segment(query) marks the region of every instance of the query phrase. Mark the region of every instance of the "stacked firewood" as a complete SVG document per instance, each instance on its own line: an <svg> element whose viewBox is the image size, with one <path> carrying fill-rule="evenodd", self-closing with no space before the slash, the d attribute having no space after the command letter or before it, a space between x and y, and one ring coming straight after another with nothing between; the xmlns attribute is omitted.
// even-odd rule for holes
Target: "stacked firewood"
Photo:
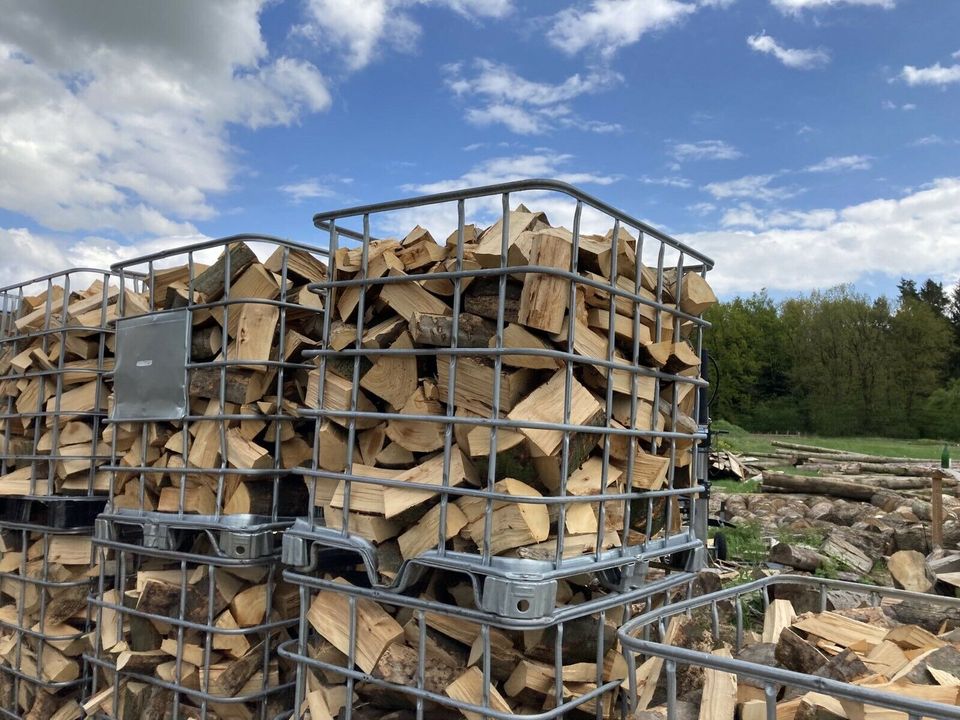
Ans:
<svg viewBox="0 0 960 720"><path fill-rule="evenodd" d="M3 335L0 339L0 394L5 405L0 425L3 467L0 479L0 495L88 494L107 491L107 476L97 470L109 462L110 448L102 439L102 418L106 415L108 394L102 376L113 369L113 342L106 328L118 316L119 284L111 274L104 272L83 290L72 290L65 296L64 280L57 277L56 282L26 283L24 289L43 287L42 292L22 297L3 319ZM135 307L141 299L133 290L126 292L126 301Z"/></svg>
<svg viewBox="0 0 960 720"><path fill-rule="evenodd" d="M0 706L5 712L40 720L56 717L77 717L84 690L85 669L82 656L88 645L90 629L87 612L87 598L91 588L91 540L89 536L60 533L39 529L35 533L24 530L3 530L0 551L0 695Z"/></svg>
<svg viewBox="0 0 960 720"><path fill-rule="evenodd" d="M330 331L325 340L327 356L309 375L306 406L319 408L319 468L314 497L328 527L346 530L377 545L381 569L388 577L402 561L437 546L442 513L453 548L477 554L490 537L489 554L553 560L562 531L565 557L641 542L648 532L646 503L637 503L629 529L624 527L625 501L570 502L560 523L557 506L523 501L548 496L580 497L661 490L672 476L675 487L691 487L696 383L700 373L696 323L680 314L698 317L717 300L699 269L661 271L644 265L637 255L637 240L626 232L579 236L573 308L568 277L519 269L531 265L569 273L573 252L572 233L522 206L510 213L505 266L513 268L502 289L497 276L430 279L432 273L501 268L502 220L484 230L466 225L460 260L455 233L442 245L420 226L401 240L373 240L363 248L340 248L335 255L336 280L364 280L358 285L328 286ZM681 515L676 498L654 503L653 534L675 532ZM496 481L491 529L486 527L488 506L485 498L458 494L457 488L486 488L490 464ZM567 422L584 430L570 433L568 447L561 430L527 427L523 424ZM499 429L492 458L490 418L517 424ZM453 487L443 511L438 494L421 485ZM649 436L657 430L681 433L673 442ZM417 489L377 484L385 480L421 484ZM564 391L570 391L569 415L564 418ZM454 329L457 348L477 349L452 355ZM454 419L452 438L445 433L447 418ZM494 375L499 371L499 398L494 397ZM348 443L351 426L357 439L351 453ZM503 333L498 340L497 319L502 311ZM381 420L353 413L382 413ZM349 460L352 479L342 479ZM614 349L607 347L612 322ZM448 385L455 372L452 397Z"/></svg>
<svg viewBox="0 0 960 720"><path fill-rule="evenodd" d="M619 717L620 684L626 676L625 662L616 642L616 632L628 604L639 602L634 595L596 610L568 616L564 622L546 621L540 629L516 629L505 623L461 615L473 606L471 584L436 575L420 594L418 602L437 603L420 613L405 596L381 594L376 601L361 596L345 578L327 575L320 590L313 590L307 614L311 634L301 645L311 659L324 664L322 670L307 667L307 682L300 712L316 720L341 716L348 704L353 717L374 720L397 710L397 717L416 709L417 698L414 689L420 686L428 694L423 706L425 718L481 717L482 713L457 707L456 702L523 717L564 706L564 717L598 717ZM561 581L564 600L572 604L603 602L603 593L587 586ZM345 687L347 673L359 671L380 682L355 681L352 698ZM614 683L598 696L583 698L607 683ZM351 632L355 632L354 662L350 663ZM490 674L484 691L484 667L489 659ZM562 698L557 701L558 665Z"/></svg>
<svg viewBox="0 0 960 720"><path fill-rule="evenodd" d="M704 621L697 615L671 618L661 642L743 660L761 669L778 668L911 699L960 706L960 642L957 610L930 607L911 601L893 601L880 607L863 607L820 612L796 612L809 604L818 605L818 593L811 589L807 592L787 592L788 597L772 600L762 616L762 626L745 633L746 645L738 651L726 644L719 648L703 636ZM676 685L678 691L677 716L699 707L699 718L758 720L769 717L763 680L751 677L746 667L738 674L692 665L678 665ZM774 683L772 688L777 718L788 720L814 718L908 718L907 712L835 695L831 687L818 692ZM667 685L661 657L651 657L638 670L639 688L638 707L649 719L666 717L666 708L658 704Z"/></svg>
<svg viewBox="0 0 960 720"><path fill-rule="evenodd" d="M117 565L127 568L123 578L118 574L114 588L96 596L91 609L98 628L93 654L97 671L97 688L83 703L87 714L99 713L114 718L140 717L161 720L176 699L183 718L200 712L201 692L210 696L206 717L231 719L276 716L291 705L292 671L279 663L275 650L295 623L299 613L299 595L292 587L280 581L280 570L270 559L243 565L228 565L214 558L185 562L154 557L147 551L117 549ZM158 680L178 687L175 691L157 684Z"/></svg>
<svg viewBox="0 0 960 720"><path fill-rule="evenodd" d="M191 309L190 362L202 365L189 370L189 414L211 418L184 422L119 422L107 428L105 441L115 441L115 464L122 469L115 474L112 507L164 512L278 515L303 515L307 496L301 479L289 475L292 469L311 462L313 422L300 417L306 398L306 369L301 352L318 346L322 335L322 301L305 287L326 277L325 265L312 253L279 245L262 263L247 244L240 242L230 245L212 266L190 263L154 271L152 296L142 302L153 311ZM275 494L272 480L277 478L283 487ZM136 306L124 316L139 315L140 306Z"/></svg>

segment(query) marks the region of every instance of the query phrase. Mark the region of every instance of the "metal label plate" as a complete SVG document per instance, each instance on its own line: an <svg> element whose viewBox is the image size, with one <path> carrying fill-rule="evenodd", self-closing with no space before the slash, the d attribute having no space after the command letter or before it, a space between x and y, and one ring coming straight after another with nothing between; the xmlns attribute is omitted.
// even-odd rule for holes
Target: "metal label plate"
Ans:
<svg viewBox="0 0 960 720"><path fill-rule="evenodd" d="M188 402L186 380L186 366L188 359L188 340L191 323L190 310L180 310L117 320L116 337L116 363L114 375L115 405L112 418L119 421L150 420L180 420L187 414Z"/></svg>

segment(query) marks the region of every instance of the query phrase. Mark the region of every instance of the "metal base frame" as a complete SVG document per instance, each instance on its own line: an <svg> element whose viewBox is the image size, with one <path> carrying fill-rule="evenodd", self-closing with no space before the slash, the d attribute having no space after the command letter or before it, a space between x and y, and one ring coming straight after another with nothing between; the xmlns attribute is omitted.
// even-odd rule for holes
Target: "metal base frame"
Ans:
<svg viewBox="0 0 960 720"><path fill-rule="evenodd" d="M780 575L766 578L666 606L644 613L625 623L617 633L623 647L631 683L631 698L637 699L636 670L640 658L663 658L666 677L668 720L677 719L677 665L684 665L717 670L760 681L763 685L767 718L775 718L778 690L783 686L821 693L843 701L865 704L903 713L910 718L933 717L948 720L960 720L960 707L916 699L890 692L715 655L710 653L673 646L650 639L656 635L663 638L669 618L702 610L709 612L714 639L719 638L720 604L733 604L736 627L735 651L743 645L743 603L750 597L761 596L765 610L776 587L789 585L813 588L818 592L820 611L826 610L829 590L837 590L858 594L863 606L879 606L884 599L955 609L960 608L960 599L809 576Z"/></svg>

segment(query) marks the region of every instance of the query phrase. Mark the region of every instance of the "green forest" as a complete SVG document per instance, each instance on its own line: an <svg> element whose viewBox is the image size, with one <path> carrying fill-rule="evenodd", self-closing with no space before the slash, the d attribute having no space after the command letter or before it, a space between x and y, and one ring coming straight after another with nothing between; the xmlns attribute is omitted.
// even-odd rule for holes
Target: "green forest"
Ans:
<svg viewBox="0 0 960 720"><path fill-rule="evenodd" d="M931 279L921 283L904 279L898 284L899 297L871 299L848 285L776 302L763 292L717 305L706 314L712 324L703 341L716 362L711 380L717 385L710 416L731 422L754 432L795 432L834 436L859 435L960 440L960 284L949 290Z"/></svg>

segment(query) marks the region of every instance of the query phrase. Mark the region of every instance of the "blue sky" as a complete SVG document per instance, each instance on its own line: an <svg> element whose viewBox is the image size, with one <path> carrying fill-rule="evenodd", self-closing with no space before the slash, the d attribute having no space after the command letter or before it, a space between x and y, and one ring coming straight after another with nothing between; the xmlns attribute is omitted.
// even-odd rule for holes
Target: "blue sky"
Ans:
<svg viewBox="0 0 960 720"><path fill-rule="evenodd" d="M105 264L163 246L243 231L266 232L309 242L324 242L310 222L314 211L446 188L534 175L562 177L710 253L717 262L716 283L725 296L768 288L778 297L849 281L870 294L890 293L901 275L938 278L952 285L960 275L960 3L913 0L417 0L213 0L204 3L92 2L72 7L50 0L27 4L0 0L0 237L7 259L0 280L12 282L73 263Z"/></svg>

